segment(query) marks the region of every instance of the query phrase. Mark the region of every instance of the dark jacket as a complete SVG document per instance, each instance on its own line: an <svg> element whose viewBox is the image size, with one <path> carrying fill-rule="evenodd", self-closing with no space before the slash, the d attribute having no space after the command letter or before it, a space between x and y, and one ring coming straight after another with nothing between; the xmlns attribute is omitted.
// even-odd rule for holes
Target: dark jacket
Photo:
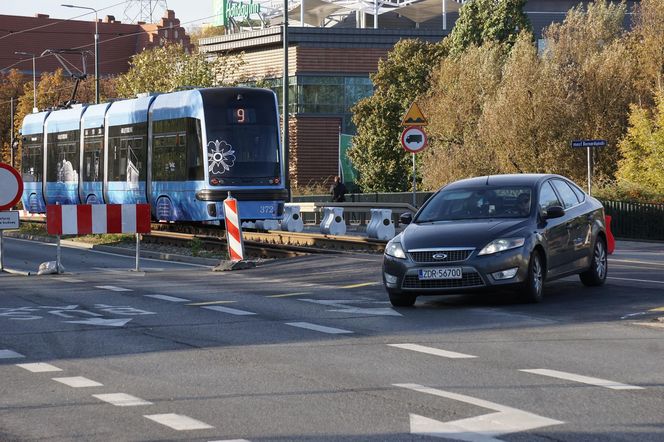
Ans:
<svg viewBox="0 0 664 442"><path fill-rule="evenodd" d="M330 192L332 196L332 201L335 202L344 202L345 200L345 195L347 192L347 190L345 186L342 182L337 182L332 185L330 189Z"/></svg>

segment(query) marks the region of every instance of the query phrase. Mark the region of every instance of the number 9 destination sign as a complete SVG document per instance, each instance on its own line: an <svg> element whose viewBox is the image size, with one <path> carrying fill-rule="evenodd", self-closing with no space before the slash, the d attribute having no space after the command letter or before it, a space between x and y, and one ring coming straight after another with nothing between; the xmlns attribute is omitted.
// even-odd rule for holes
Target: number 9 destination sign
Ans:
<svg viewBox="0 0 664 442"><path fill-rule="evenodd" d="M405 129L402 133L401 139L401 143L404 149L409 152L414 153L418 153L422 151L426 148L428 140L423 128L415 126L410 126Z"/></svg>

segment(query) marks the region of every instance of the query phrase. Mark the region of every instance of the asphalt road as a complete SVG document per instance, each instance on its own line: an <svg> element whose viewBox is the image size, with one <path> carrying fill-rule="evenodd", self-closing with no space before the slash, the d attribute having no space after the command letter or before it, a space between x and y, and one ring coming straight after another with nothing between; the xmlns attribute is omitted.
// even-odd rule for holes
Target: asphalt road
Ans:
<svg viewBox="0 0 664 442"><path fill-rule="evenodd" d="M413 309L392 309L380 284L380 257L368 255L311 256L277 261L245 271L212 273L209 268L157 262L140 274L126 270L134 266L130 258L92 257L88 251L72 251L67 261L88 260L95 265L75 274L44 276L1 275L0 285L0 440L70 441L174 440L219 441L239 440L404 441L409 440L534 441L664 441L664 329L653 319L664 315L664 246L624 243L610 261L609 279L603 288L584 288L575 277L547 284L543 304L517 304L509 293L421 298Z"/></svg>

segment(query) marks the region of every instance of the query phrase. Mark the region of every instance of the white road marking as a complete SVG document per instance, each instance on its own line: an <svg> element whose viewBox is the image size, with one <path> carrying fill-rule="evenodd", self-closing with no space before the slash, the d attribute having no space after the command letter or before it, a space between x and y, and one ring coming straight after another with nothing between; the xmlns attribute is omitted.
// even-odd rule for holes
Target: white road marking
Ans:
<svg viewBox="0 0 664 442"><path fill-rule="evenodd" d="M247 315L256 315L256 313L242 310L225 307L219 306L204 306L200 308L217 311L234 315L242 316Z"/></svg>
<svg viewBox="0 0 664 442"><path fill-rule="evenodd" d="M47 363L27 363L25 364L15 364L19 367L34 373L45 372L50 372L63 371L59 368Z"/></svg>
<svg viewBox="0 0 664 442"><path fill-rule="evenodd" d="M95 387L99 386L103 386L103 384L81 376L72 377L52 378L54 380L61 383L74 388Z"/></svg>
<svg viewBox="0 0 664 442"><path fill-rule="evenodd" d="M95 286L95 288L103 289L118 292L122 292L133 291L133 290L125 288L110 285L107 285L103 286Z"/></svg>
<svg viewBox="0 0 664 442"><path fill-rule="evenodd" d="M304 298L299 300L301 301L324 305L337 308L328 310L330 312L339 312L366 315L391 316L404 316L393 309L388 307L368 308L356 307L348 304L352 303L369 301L369 298L358 298L351 300L326 300L308 299Z"/></svg>
<svg viewBox="0 0 664 442"><path fill-rule="evenodd" d="M89 325L122 327L133 319L117 318L112 319L96 318L92 318L83 320L75 321L63 321L69 323Z"/></svg>
<svg viewBox="0 0 664 442"><path fill-rule="evenodd" d="M125 407L126 406L135 406L152 405L152 403L131 395L123 393L112 393L110 394L96 394L92 396L98 399L111 404L115 406Z"/></svg>
<svg viewBox="0 0 664 442"><path fill-rule="evenodd" d="M292 323L286 323L286 325L317 331L330 334L343 334L354 333L351 331L329 327L314 324L306 322L294 322Z"/></svg>
<svg viewBox="0 0 664 442"><path fill-rule="evenodd" d="M543 369L521 369L519 371L566 380L612 389L617 390L639 390L645 388L602 379L584 376L555 370Z"/></svg>
<svg viewBox="0 0 664 442"><path fill-rule="evenodd" d="M188 430L209 429L214 427L187 416L170 413L166 414L146 415L144 417L178 431Z"/></svg>
<svg viewBox="0 0 664 442"><path fill-rule="evenodd" d="M0 359L1 359L24 358L25 356L21 354L11 350L5 349L1 350L0 351Z"/></svg>
<svg viewBox="0 0 664 442"><path fill-rule="evenodd" d="M144 295L144 296L156 299L173 302L190 302L190 300L182 298L165 295Z"/></svg>
<svg viewBox="0 0 664 442"><path fill-rule="evenodd" d="M467 358L476 358L476 356L466 354L443 350L435 348L423 346L422 345L405 343L406 344L388 344L388 346L419 352L443 357L448 358L456 359Z"/></svg>
<svg viewBox="0 0 664 442"><path fill-rule="evenodd" d="M492 413L470 418L447 422L443 422L410 413L410 430L412 434L426 435L436 437L473 442L498 442L495 436L535 429L546 426L561 424L565 422L551 419L521 410L479 399L459 394L426 387L416 384L394 384L395 386L454 400L474 405L496 411Z"/></svg>
<svg viewBox="0 0 664 442"><path fill-rule="evenodd" d="M249 440L245 439L234 439L232 440L222 440L208 441L211 442L250 442Z"/></svg>
<svg viewBox="0 0 664 442"><path fill-rule="evenodd" d="M61 281L71 283L81 283L85 281L68 277L59 277L54 279L57 281Z"/></svg>
<svg viewBox="0 0 664 442"><path fill-rule="evenodd" d="M609 279L619 280L637 282L641 282L659 284L664 284L664 281L649 280L637 279L630 278L612 277L606 277Z"/></svg>

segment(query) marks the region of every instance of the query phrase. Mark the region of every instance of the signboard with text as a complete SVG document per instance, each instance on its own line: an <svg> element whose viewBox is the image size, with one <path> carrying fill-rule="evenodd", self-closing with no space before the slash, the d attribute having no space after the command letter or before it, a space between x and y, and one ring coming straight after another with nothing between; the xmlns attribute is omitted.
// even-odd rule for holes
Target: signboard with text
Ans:
<svg viewBox="0 0 664 442"><path fill-rule="evenodd" d="M19 228L19 211L6 211L4 212L0 212L0 230L15 229Z"/></svg>
<svg viewBox="0 0 664 442"><path fill-rule="evenodd" d="M574 148L578 148L599 147L606 147L607 143L606 140L596 139L592 140L573 140L571 143L571 147Z"/></svg>

